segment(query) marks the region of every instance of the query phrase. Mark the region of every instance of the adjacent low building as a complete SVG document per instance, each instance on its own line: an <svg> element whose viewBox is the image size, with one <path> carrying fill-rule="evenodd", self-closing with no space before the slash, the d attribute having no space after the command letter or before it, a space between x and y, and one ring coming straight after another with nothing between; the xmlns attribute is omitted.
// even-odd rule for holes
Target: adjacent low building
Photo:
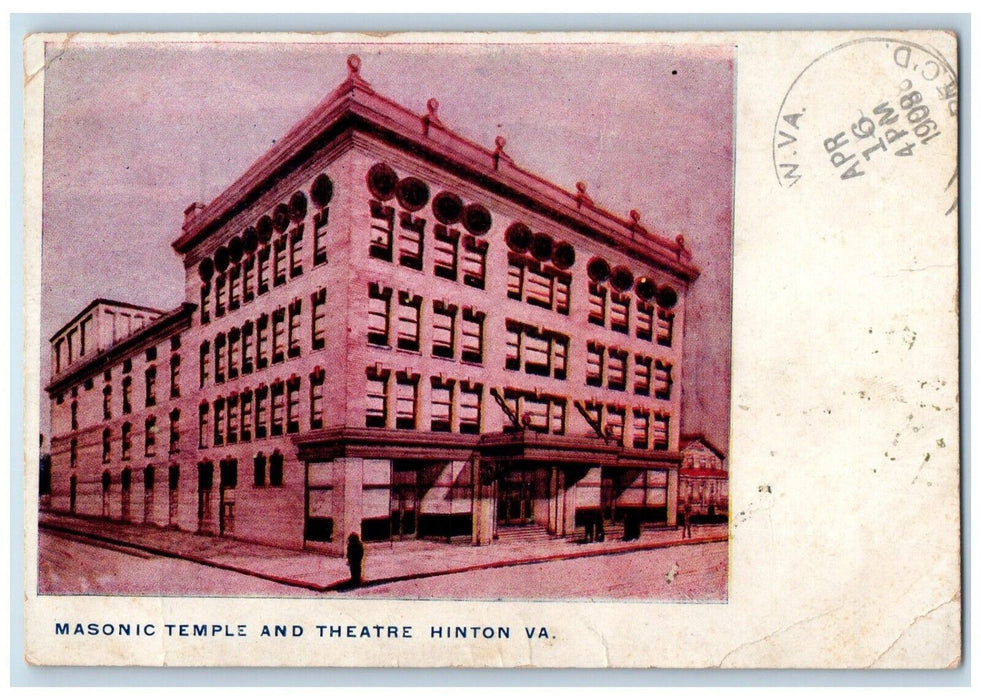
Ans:
<svg viewBox="0 0 981 700"><path fill-rule="evenodd" d="M568 192L515 165L500 136L491 150L458 136L441 122L434 99L420 115L373 92L352 55L347 79L213 202L187 207L182 231L172 245L184 265L186 302L168 313L99 299L53 337L51 507L58 510L340 554L350 531L370 540L434 537L485 545L505 531L544 530L558 537L571 535L589 519L620 521L629 513L642 522L676 524L683 453L679 450L686 295L698 272L682 239L666 239L634 212L623 218L597 207L581 182Z"/></svg>

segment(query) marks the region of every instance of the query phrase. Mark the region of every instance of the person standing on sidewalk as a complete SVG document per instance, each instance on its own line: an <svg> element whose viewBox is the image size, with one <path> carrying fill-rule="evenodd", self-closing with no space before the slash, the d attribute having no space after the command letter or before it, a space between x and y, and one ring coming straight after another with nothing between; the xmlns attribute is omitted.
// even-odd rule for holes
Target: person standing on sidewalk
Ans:
<svg viewBox="0 0 981 700"><path fill-rule="evenodd" d="M688 539L692 538L691 518L692 510L690 501L686 501L683 508L682 520L683 526L683 539L688 538Z"/></svg>
<svg viewBox="0 0 981 700"><path fill-rule="evenodd" d="M361 585L363 578L363 570L365 554L364 546L358 534L356 533L350 533L347 544L347 559L351 573L350 584L353 588Z"/></svg>

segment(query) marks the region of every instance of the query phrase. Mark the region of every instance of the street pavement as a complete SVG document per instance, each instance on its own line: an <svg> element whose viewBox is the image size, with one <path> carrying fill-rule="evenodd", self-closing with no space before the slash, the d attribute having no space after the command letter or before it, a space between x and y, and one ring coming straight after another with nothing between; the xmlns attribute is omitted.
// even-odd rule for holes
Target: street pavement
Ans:
<svg viewBox="0 0 981 700"><path fill-rule="evenodd" d="M148 526L42 512L39 523L41 531L80 542L120 551L182 560L313 592L342 591L348 587L349 572L345 559L314 552L290 550L234 540ZM378 587L398 582L498 568L631 553L677 546L727 541L727 525L695 526L692 539L682 539L680 529L669 528L645 530L639 540L627 542L613 539L585 544L562 538L523 540L519 538L504 538L489 545L477 547L428 539L366 544L364 587ZM234 577L229 579L229 595L243 593ZM52 542L54 538L42 538L42 544ZM42 570L41 590L46 587Z"/></svg>

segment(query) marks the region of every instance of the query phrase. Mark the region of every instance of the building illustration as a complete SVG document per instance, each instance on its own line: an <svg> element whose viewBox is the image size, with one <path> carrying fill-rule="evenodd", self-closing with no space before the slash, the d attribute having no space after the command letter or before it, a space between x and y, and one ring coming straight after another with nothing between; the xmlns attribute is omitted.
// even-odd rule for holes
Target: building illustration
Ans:
<svg viewBox="0 0 981 700"><path fill-rule="evenodd" d="M346 80L210 204L191 203L172 247L184 266L184 303L163 311L97 298L52 337L50 501L50 510L342 555L350 532L370 541L437 538L464 545L488 545L504 533L538 532L565 539L596 522L675 526L683 498L719 514L728 486L718 447L681 434L686 297L698 277L697 253L633 212L616 216L591 199L583 182L569 192L515 165L501 136L487 149L445 127L433 98L422 116L376 93L351 55Z"/></svg>

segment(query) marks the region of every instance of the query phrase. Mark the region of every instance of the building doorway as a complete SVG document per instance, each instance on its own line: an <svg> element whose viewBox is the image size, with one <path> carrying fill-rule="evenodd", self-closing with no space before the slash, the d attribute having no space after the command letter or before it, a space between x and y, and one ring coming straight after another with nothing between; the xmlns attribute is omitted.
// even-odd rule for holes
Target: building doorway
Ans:
<svg viewBox="0 0 981 700"><path fill-rule="evenodd" d="M502 526L518 526L531 524L533 520L534 473L529 470L516 470L505 472L499 477L498 488L498 524Z"/></svg>
<svg viewBox="0 0 981 700"><path fill-rule="evenodd" d="M235 527L235 490L237 486L237 459L228 458L220 462L220 486L219 535L233 535Z"/></svg>
<svg viewBox="0 0 981 700"><path fill-rule="evenodd" d="M102 475L101 479L102 489L102 497L101 512L102 518L108 519L110 516L110 504L109 500L111 481L111 476L109 471L105 470Z"/></svg>
<svg viewBox="0 0 981 700"><path fill-rule="evenodd" d="M143 475L144 481L144 496L143 521L148 524L152 523L154 519L154 497L155 473L153 467L149 466L144 469Z"/></svg>
<svg viewBox="0 0 981 700"><path fill-rule="evenodd" d="M173 527L177 527L178 517L178 509L179 467L175 465L171 465L168 471L168 526Z"/></svg>
<svg viewBox="0 0 981 700"><path fill-rule="evenodd" d="M70 495L69 493L70 501L70 514L76 514L77 490L77 476L73 475L70 478Z"/></svg>
<svg viewBox="0 0 981 700"><path fill-rule="evenodd" d="M417 534L418 496L418 471L414 465L400 464L396 461L393 465L393 474L391 490L391 538L397 540L412 538Z"/></svg>
<svg viewBox="0 0 981 700"><path fill-rule="evenodd" d="M130 468L125 468L121 474L121 521L128 522L131 518L131 498L130 500L132 475Z"/></svg>
<svg viewBox="0 0 981 700"><path fill-rule="evenodd" d="M214 465L210 462L203 462L198 465L198 533L212 534L212 506L211 502L213 485L213 477Z"/></svg>

